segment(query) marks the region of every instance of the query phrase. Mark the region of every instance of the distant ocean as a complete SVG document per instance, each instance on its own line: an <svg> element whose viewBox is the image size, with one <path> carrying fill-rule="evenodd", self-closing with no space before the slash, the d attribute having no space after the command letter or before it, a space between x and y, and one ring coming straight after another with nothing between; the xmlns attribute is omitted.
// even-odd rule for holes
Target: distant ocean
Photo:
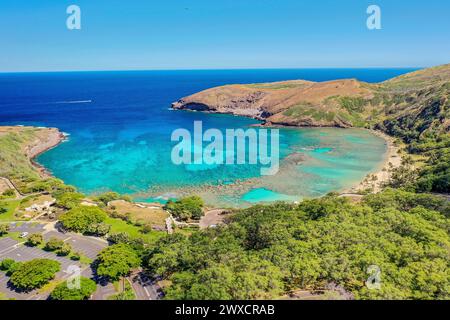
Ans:
<svg viewBox="0 0 450 320"><path fill-rule="evenodd" d="M110 190L133 195L143 201L153 201L160 195L165 198L180 187L197 188L206 185L230 184L248 179L259 179L259 168L251 165L210 167L176 166L171 163L170 152L173 145L169 139L173 129L182 128L192 129L194 119L203 121L205 128L244 128L258 122L254 120L226 115L218 115L169 110L171 103L184 96L215 86L234 83L252 83L299 79L321 81L345 78L355 78L368 82L379 82L414 70L411 69L268 69L264 70L147 71L0 74L0 125L10 125L14 124L55 127L71 135L69 140L39 157L38 161L45 166L56 176L88 193ZM243 189L242 193L215 195L208 201L223 205L239 205L262 201L287 200L318 196L351 185L379 166L386 148L383 140L363 130L323 129L282 129L280 143L283 158L296 151L304 154L305 161L288 174L281 172L279 177L258 181L252 189Z"/></svg>

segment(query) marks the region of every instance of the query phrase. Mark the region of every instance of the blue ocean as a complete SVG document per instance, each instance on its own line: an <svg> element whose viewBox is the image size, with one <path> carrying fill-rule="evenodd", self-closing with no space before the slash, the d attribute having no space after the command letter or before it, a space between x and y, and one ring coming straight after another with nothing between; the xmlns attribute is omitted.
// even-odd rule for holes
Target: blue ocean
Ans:
<svg viewBox="0 0 450 320"><path fill-rule="evenodd" d="M246 128L258 122L251 119L227 115L220 115L170 110L170 104L180 98L205 89L220 85L236 83L253 83L300 79L322 81L346 78L355 78L368 82L379 82L414 70L408 69L273 69L267 70L128 71L114 72L14 73L0 74L0 125L27 125L56 127L70 135L68 141L41 155L37 160L57 177L89 194L110 190L128 194L141 201L163 201L168 198L190 193L201 194L211 205L238 206L264 201L289 200L319 196L334 190L341 190L362 179L365 175L379 167L387 147L382 139L365 130L324 128L320 129L280 129L280 140L282 167L279 173L272 177L261 177L259 167L254 165L226 165L203 167L173 164L170 157L172 148L175 144L170 139L173 130L180 128L192 129L194 121L202 121L205 129L214 128L221 130L232 128ZM302 162L293 164L288 162L292 154L302 155Z"/></svg>

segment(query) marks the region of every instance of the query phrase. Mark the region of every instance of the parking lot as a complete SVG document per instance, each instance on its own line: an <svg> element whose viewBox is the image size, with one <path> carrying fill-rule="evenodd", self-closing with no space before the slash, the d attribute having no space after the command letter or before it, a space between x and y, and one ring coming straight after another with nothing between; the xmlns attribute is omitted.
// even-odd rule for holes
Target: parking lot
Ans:
<svg viewBox="0 0 450 320"><path fill-rule="evenodd" d="M28 222L24 223L11 223L10 226L10 232L18 232L23 233L21 232L36 233L43 233L45 230L45 225L34 222Z"/></svg>
<svg viewBox="0 0 450 320"><path fill-rule="evenodd" d="M90 266L82 266L80 262L71 260L69 258L58 256L52 252L48 252L36 247L29 247L23 244L25 240L21 243L8 237L0 238L0 261L8 258L23 262L35 259L49 259L58 261L61 265L61 270L57 273L56 278L61 280L67 277L69 274L65 272L71 266L77 266L81 268L82 272L82 276L90 278L93 275ZM70 233L64 233L54 230L50 231L46 231L43 224L29 223L24 223L20 225L11 224L10 232L27 232L28 234L37 233L43 234L44 240L47 241L51 238L58 238L71 245L74 252L78 252L92 260L94 260L98 253L109 244L104 241L93 238ZM37 299L46 299L49 293L41 293L37 290L27 293L17 292L8 285L9 278L2 272L0 272L0 292L4 293L7 297L20 300Z"/></svg>
<svg viewBox="0 0 450 320"><path fill-rule="evenodd" d="M90 237L81 236L76 234L70 233L63 233L55 231L51 231L44 234L44 239L46 241L53 237L60 239L71 245L74 251L82 254L92 260L94 260L99 252L107 246L106 242Z"/></svg>
<svg viewBox="0 0 450 320"><path fill-rule="evenodd" d="M35 259L49 259L58 261L61 265L61 270L57 273L56 278L63 279L70 275L65 272L71 266L78 266L81 270L83 267L79 262L73 261L65 257L59 257L54 253L45 251L41 249L33 247L28 247L22 244L20 244L16 241L9 238L0 239L0 261L8 258L22 262L29 261ZM36 291L28 293L23 293L17 292L8 286L9 277L8 277L3 273L1 273L0 280L0 291L10 298L21 299L29 299L34 297L39 298ZM88 268L82 273L88 277L92 276L92 271Z"/></svg>
<svg viewBox="0 0 450 320"><path fill-rule="evenodd" d="M0 256L5 252L9 250L19 243L17 241L7 237L5 238L1 238L0 241Z"/></svg>

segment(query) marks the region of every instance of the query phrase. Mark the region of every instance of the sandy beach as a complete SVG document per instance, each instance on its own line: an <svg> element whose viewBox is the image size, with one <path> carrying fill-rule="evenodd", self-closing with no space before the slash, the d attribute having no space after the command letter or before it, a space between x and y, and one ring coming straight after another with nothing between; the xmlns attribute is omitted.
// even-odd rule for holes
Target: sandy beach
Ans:
<svg viewBox="0 0 450 320"><path fill-rule="evenodd" d="M382 190L383 184L389 181L392 169L397 168L401 165L402 159L400 152L400 147L395 144L395 138L392 137L380 131L371 130L372 133L382 138L386 141L387 146L387 150L385 155L385 159L377 171L370 173L360 182L354 186L349 189L345 190L342 194L355 194L360 193L364 191L369 190L374 193L378 193Z"/></svg>

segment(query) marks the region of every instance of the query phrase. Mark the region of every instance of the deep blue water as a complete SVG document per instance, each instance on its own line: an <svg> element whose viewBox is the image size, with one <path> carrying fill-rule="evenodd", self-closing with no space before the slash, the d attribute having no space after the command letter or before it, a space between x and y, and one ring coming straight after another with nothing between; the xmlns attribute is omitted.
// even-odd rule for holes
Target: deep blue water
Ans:
<svg viewBox="0 0 450 320"><path fill-rule="evenodd" d="M287 69L283 70L233 70L177 71L91 72L0 74L0 125L14 124L56 127L70 134L70 140L40 157L39 161L46 166L57 176L87 192L110 190L129 193L145 193L148 189L157 185L180 186L246 178L259 176L256 167L233 168L223 167L212 170L198 170L187 167L175 167L170 164L170 133L176 128L192 128L193 120L203 120L205 128L239 128L254 124L254 120L230 116L174 111L169 110L170 104L182 97L215 86L233 83L250 83L300 79L322 81L353 77L366 82L378 82L413 70L409 69ZM380 159L372 157L368 163L366 167L348 168L349 163L339 164L334 168L324 165L328 171L333 170L336 180L318 181L319 185L311 185L311 190L302 190L301 195L316 195L342 186L338 176L347 174L355 179L376 166ZM285 156L309 136L300 130L293 131L286 130L282 133ZM317 147L318 151L311 155L318 161L329 153L327 141L317 142L317 137L309 137L302 147ZM313 180L321 166L311 166L304 170ZM365 137L373 144L380 146L374 137ZM342 158L350 157L351 153L338 155ZM348 132L354 135L360 140L362 134ZM352 150L346 144L341 150ZM327 133L317 131L318 137ZM347 170L353 170L354 177Z"/></svg>

